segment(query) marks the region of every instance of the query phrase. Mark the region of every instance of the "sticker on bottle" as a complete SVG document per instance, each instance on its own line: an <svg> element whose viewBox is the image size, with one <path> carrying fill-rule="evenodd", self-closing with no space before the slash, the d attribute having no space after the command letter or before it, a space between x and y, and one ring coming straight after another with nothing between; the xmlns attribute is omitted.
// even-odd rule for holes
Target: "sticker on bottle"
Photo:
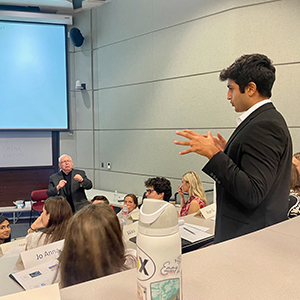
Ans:
<svg viewBox="0 0 300 300"><path fill-rule="evenodd" d="M173 299L179 300L180 298L180 280L179 278L175 278L173 279L169 279L157 282L154 282L150 284L151 294L151 300L158 300L162 299L167 300L175 300Z"/></svg>
<svg viewBox="0 0 300 300"><path fill-rule="evenodd" d="M137 286L137 296L138 300L147 300L147 291L146 287L141 286L139 283Z"/></svg>
<svg viewBox="0 0 300 300"><path fill-rule="evenodd" d="M181 255L179 255L176 259L170 260L167 261L163 263L159 273L162 277L165 277L169 275L173 276L177 274L180 274L181 268Z"/></svg>
<svg viewBox="0 0 300 300"><path fill-rule="evenodd" d="M137 254L137 258L138 262L137 266L137 270L138 276L137 274L138 279L142 281L146 281L152 278L154 275L156 271L156 266L154 262L142 249L137 246L138 249Z"/></svg>

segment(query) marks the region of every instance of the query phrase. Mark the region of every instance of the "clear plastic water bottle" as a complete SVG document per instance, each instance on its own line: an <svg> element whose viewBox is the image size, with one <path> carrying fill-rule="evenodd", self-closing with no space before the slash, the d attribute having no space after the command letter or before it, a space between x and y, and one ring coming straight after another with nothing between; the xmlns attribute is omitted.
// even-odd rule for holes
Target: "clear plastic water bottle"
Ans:
<svg viewBox="0 0 300 300"><path fill-rule="evenodd" d="M118 192L116 189L114 192L114 201L117 202L118 200Z"/></svg>
<svg viewBox="0 0 300 300"><path fill-rule="evenodd" d="M123 222L123 226L126 226L127 224L128 218L127 220L128 214L128 208L126 204L123 206L123 208L121 214Z"/></svg>

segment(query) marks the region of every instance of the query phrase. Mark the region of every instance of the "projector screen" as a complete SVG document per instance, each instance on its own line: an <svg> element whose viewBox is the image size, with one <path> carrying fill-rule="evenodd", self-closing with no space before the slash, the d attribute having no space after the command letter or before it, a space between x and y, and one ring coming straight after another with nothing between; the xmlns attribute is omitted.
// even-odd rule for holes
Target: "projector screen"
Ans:
<svg viewBox="0 0 300 300"><path fill-rule="evenodd" d="M0 82L0 101L1 105L0 114L0 130L61 130L68 129L68 104L67 81L67 71L66 30L65 25L3 21L0 20L0 59L1 63Z"/></svg>

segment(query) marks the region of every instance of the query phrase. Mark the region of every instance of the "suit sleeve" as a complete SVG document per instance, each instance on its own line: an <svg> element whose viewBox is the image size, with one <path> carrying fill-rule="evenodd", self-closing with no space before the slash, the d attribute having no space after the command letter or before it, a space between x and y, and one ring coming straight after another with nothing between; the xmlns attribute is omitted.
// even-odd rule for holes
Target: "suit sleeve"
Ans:
<svg viewBox="0 0 300 300"><path fill-rule="evenodd" d="M87 189L87 190L92 188L93 185L91 180L88 179L84 171L81 171L80 174L82 176L83 180L80 184L80 185L83 189Z"/></svg>
<svg viewBox="0 0 300 300"><path fill-rule="evenodd" d="M49 181L49 183L48 188L46 192L49 197L58 195L59 193L56 188L56 186L53 181L53 176L50 176Z"/></svg>
<svg viewBox="0 0 300 300"><path fill-rule="evenodd" d="M243 141L229 145L228 151L230 152L230 147L237 147L233 151L237 154L236 163L226 154L223 151L218 153L204 166L203 171L221 185L224 190L229 193L247 209L253 209L259 205L268 193L273 184L276 177L282 154L286 146L288 139L280 125L275 122L265 121L265 120L256 123L247 128Z"/></svg>

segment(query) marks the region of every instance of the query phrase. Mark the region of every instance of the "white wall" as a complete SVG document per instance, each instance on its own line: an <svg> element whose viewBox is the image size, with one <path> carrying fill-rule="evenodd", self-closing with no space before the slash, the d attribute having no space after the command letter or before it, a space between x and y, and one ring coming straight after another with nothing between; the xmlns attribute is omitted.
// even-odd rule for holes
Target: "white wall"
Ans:
<svg viewBox="0 0 300 300"><path fill-rule="evenodd" d="M299 78L300 72L300 39L299 35L300 21L300 0L269 1L257 0L147 0L112 0L106 4L92 10L74 15L75 24L86 38L81 48L69 47L71 109L71 123L73 134L61 133L61 153L69 153L73 158L76 167L85 169L98 189L118 190L125 193L134 192L140 194L144 191L143 180L158 175L170 178L174 193L183 173L192 170L198 172L206 188L212 188L212 180L200 170L208 160L195 154L179 156L180 147L173 144L176 137L175 130L189 128L201 133L211 130L214 135L219 131L228 139L236 125L236 114L226 98L226 83L218 81L219 72L243 54L257 52L267 54L277 67L277 78L273 91L272 101L285 118L290 128L294 143L294 151L300 151L299 131L300 124L297 112L298 96L300 92ZM74 92L76 79L87 84L87 92ZM113 164L111 170L106 170L106 162Z"/></svg>

